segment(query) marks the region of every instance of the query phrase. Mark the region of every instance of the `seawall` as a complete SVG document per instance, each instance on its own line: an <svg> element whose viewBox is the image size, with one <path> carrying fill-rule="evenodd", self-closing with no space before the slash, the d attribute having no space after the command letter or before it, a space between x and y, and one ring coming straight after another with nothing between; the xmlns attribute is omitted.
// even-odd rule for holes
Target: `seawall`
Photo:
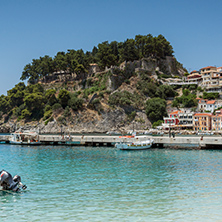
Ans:
<svg viewBox="0 0 222 222"><path fill-rule="evenodd" d="M149 138L154 140L153 148L162 148L166 147L171 148L175 148L198 149L222 149L222 136L178 136L174 137L160 136L138 136L137 138L129 137L123 137L115 135L75 135L39 135L39 141L46 145L57 145L61 144L68 145L80 145L87 146L85 145L96 146L113 146L117 143L124 142L132 142L141 141L145 140ZM7 143L9 143L10 135L0 135L0 141Z"/></svg>

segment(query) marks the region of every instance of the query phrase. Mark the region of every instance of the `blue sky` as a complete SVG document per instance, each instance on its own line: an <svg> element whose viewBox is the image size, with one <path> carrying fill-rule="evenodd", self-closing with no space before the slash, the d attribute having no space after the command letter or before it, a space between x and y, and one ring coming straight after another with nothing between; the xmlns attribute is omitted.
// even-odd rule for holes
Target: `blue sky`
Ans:
<svg viewBox="0 0 222 222"><path fill-rule="evenodd" d="M93 47L104 41L123 41L129 38L133 38L139 34L144 35L151 34L154 36L161 34L171 43L175 52L174 54L178 61L181 62L188 71L197 70L203 67L211 65L222 66L221 56L222 48L222 31L221 27L222 17L222 0L151 0L80 0L0 0L0 74L1 78L0 85L0 94L6 95L8 90L12 88L19 82L24 66L40 56L48 55L54 57L58 51L67 51L67 49L82 49L85 51L91 51Z"/></svg>

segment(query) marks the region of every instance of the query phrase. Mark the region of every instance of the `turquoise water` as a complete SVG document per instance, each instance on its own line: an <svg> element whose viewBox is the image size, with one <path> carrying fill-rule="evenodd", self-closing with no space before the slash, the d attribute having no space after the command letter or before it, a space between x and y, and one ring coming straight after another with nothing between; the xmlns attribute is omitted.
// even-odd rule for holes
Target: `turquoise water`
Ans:
<svg viewBox="0 0 222 222"><path fill-rule="evenodd" d="M0 144L0 152L1 168L9 171L12 175L19 174L22 178L22 182L28 186L27 190L21 193L6 193L0 190L0 221L126 221L222 221L222 151L181 150L156 149L132 152L119 151L113 148L107 148L52 146L26 147Z"/></svg>

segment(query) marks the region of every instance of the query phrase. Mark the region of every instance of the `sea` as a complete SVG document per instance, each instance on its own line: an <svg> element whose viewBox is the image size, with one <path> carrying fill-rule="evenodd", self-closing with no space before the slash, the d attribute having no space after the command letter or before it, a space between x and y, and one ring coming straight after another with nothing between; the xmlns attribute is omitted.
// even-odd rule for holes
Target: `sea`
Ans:
<svg viewBox="0 0 222 222"><path fill-rule="evenodd" d="M27 189L18 193L0 191L0 221L32 221L51 221L89 221L108 222L124 221L128 222L141 221L159 221L163 222L174 221L202 221L222 221L222 150L191 150L153 149L138 151L122 151L112 147L89 147L67 146L27 146L0 144L0 167L13 175L20 174L23 184L27 184Z"/></svg>

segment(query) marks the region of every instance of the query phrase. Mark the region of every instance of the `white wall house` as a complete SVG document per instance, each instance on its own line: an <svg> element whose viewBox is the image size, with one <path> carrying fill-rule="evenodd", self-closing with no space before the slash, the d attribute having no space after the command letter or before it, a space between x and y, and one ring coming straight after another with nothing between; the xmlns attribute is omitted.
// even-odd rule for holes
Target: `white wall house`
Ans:
<svg viewBox="0 0 222 222"><path fill-rule="evenodd" d="M199 99L198 104L197 111L199 112L203 112L207 111L213 113L215 109L217 109L221 107L222 107L222 101L220 100L209 100Z"/></svg>

